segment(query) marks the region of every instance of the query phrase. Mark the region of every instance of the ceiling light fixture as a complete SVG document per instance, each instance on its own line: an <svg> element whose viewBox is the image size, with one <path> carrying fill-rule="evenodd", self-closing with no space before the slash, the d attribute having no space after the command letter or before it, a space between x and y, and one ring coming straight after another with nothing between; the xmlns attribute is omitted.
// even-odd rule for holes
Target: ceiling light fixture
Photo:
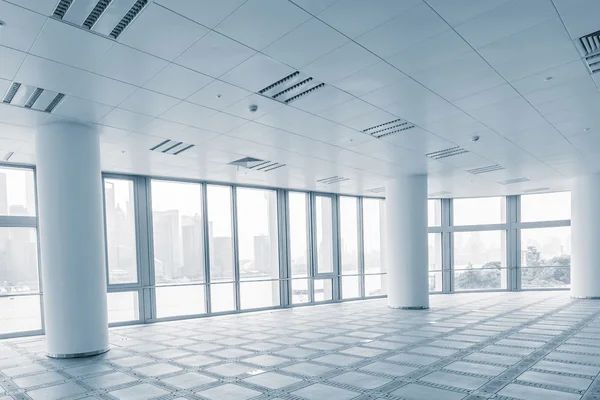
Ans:
<svg viewBox="0 0 600 400"><path fill-rule="evenodd" d="M551 76L549 76L545 78L544 81L547 82L553 79L553 77Z"/></svg>
<svg viewBox="0 0 600 400"><path fill-rule="evenodd" d="M480 137L481 136L475 135L473 136L472 136L471 140L472 142L476 142L479 141Z"/></svg>
<svg viewBox="0 0 600 400"><path fill-rule="evenodd" d="M0 21L0 28L5 26L5 22L1 20Z"/></svg>
<svg viewBox="0 0 600 400"><path fill-rule="evenodd" d="M584 131L588 132L589 130L590 132L591 128L587 127L583 129L585 130Z"/></svg>

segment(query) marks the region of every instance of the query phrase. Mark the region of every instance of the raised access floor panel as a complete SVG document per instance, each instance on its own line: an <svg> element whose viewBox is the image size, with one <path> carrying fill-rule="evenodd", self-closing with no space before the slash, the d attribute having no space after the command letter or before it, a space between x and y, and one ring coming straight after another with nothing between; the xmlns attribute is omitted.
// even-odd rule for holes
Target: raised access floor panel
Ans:
<svg viewBox="0 0 600 400"><path fill-rule="evenodd" d="M600 302L570 299L567 292L523 292L519 293L485 293L432 296L429 311L403 311L386 308L386 299L353 302L117 328L111 330L112 351L104 355L87 359L57 360L45 358L44 337L29 337L0 341L0 400L24 399L43 400L66 399L106 400L277 399L287 400L404 399L426 400L525 399L577 400L597 398L600 388Z"/></svg>

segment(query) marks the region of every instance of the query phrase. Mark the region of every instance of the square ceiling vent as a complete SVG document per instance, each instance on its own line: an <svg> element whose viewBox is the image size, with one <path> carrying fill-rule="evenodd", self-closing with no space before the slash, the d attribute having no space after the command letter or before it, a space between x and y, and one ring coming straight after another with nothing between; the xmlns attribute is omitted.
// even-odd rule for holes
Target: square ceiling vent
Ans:
<svg viewBox="0 0 600 400"><path fill-rule="evenodd" d="M449 148L433 152L427 153L426 156L435 160L438 160L459 155L461 154L468 153L469 151L458 146L457 146Z"/></svg>
<svg viewBox="0 0 600 400"><path fill-rule="evenodd" d="M239 167L260 171L267 172L284 167L287 165L276 162L249 157L244 157L244 158L233 161L227 164L232 165Z"/></svg>
<svg viewBox="0 0 600 400"><path fill-rule="evenodd" d="M143 9L149 2L149 0L60 0L52 16L52 17L75 25L113 39L117 39L124 30Z"/></svg>
<svg viewBox="0 0 600 400"><path fill-rule="evenodd" d="M596 73L600 71L600 31L598 31L587 35L580 38L579 41L580 48L584 55L584 57L589 69L592 74Z"/></svg>
<svg viewBox="0 0 600 400"><path fill-rule="evenodd" d="M521 183L530 181L531 180L525 177L520 177L522 178L516 178L503 181L499 182L498 183L502 185L507 185Z"/></svg>
<svg viewBox="0 0 600 400"><path fill-rule="evenodd" d="M487 166L478 168L470 169L466 171L472 174L477 175L506 169L504 167L498 164L494 164L494 165Z"/></svg>
<svg viewBox="0 0 600 400"><path fill-rule="evenodd" d="M14 81L4 96L2 102L16 106L44 112L51 113L62 100L65 96L65 94L52 91L45 89L16 82Z"/></svg>
<svg viewBox="0 0 600 400"><path fill-rule="evenodd" d="M385 187L383 186L381 187L379 187L366 190L367 192L374 193L384 193L385 191Z"/></svg>
<svg viewBox="0 0 600 400"><path fill-rule="evenodd" d="M178 141L174 141L168 139L161 142L149 150L167 154L174 155L178 155L185 151L190 149L194 147L195 145L182 142Z"/></svg>
<svg viewBox="0 0 600 400"><path fill-rule="evenodd" d="M287 104L313 93L325 86L325 83L316 80L298 71L296 71L291 74L275 82L260 90L258 93L262 95Z"/></svg>
<svg viewBox="0 0 600 400"><path fill-rule="evenodd" d="M333 176L331 177L325 178L318 180L317 179L317 183L325 184L329 185L337 183L339 183L350 180L350 178L343 177L339 176Z"/></svg>
<svg viewBox="0 0 600 400"><path fill-rule="evenodd" d="M394 134L411 129L415 127L415 125L405 120L401 119L397 119L381 124L367 128L362 130L362 132L366 133L376 138L380 138Z"/></svg>

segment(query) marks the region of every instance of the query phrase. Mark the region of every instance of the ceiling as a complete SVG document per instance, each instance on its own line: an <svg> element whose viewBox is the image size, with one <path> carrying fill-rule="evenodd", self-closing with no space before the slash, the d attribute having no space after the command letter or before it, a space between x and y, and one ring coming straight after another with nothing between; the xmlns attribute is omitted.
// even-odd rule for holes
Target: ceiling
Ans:
<svg viewBox="0 0 600 400"><path fill-rule="evenodd" d="M51 113L0 102L0 156L12 163L35 164L33 137L37 125L64 119L76 119L99 125L103 169L107 171L210 180L354 194L379 194L388 178L406 174L428 174L430 196L447 197L496 195L567 189L571 177L600 170L600 73L592 74L579 38L600 31L600 1L594 0L187 0L113 1L94 22L92 10L98 0L0 0L0 92L3 97L16 82L32 91L36 88L48 102L57 93L64 94ZM313 78L291 94L317 87L287 102L268 96L300 79ZM167 140L193 146L180 153L150 150ZM267 161L278 168L247 168L261 163L228 164L245 156ZM261 90L291 75L288 80L269 92Z"/></svg>

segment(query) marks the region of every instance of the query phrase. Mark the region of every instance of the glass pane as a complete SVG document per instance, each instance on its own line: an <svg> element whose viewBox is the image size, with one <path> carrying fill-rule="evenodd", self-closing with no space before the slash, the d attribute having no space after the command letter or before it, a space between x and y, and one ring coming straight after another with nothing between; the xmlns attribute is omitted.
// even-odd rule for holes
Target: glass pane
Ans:
<svg viewBox="0 0 600 400"><path fill-rule="evenodd" d="M226 281L234 281L234 264L233 245L232 224L231 187L225 186L207 185L208 230L209 234L210 276L211 282Z"/></svg>
<svg viewBox="0 0 600 400"><path fill-rule="evenodd" d="M374 296L378 296L385 295L387 292L386 274L379 274L375 275L365 275L365 297Z"/></svg>
<svg viewBox="0 0 600 400"><path fill-rule="evenodd" d="M505 289L507 284L506 265L506 231L480 231L476 232L455 232L453 237L454 249L455 290L494 289Z"/></svg>
<svg viewBox="0 0 600 400"><path fill-rule="evenodd" d="M317 302L325 301L329 301L333 299L333 283L332 279L314 279L314 301Z"/></svg>
<svg viewBox="0 0 600 400"><path fill-rule="evenodd" d="M240 280L279 278L278 241L277 214L277 206L276 191L270 190L243 188L237 188L238 230Z"/></svg>
<svg viewBox="0 0 600 400"><path fill-rule="evenodd" d="M383 201L378 199L369 199L365 198L363 201L363 217L365 265L365 272L371 273L382 272L381 236L381 209L383 206Z"/></svg>
<svg viewBox="0 0 600 400"><path fill-rule="evenodd" d="M521 262L522 270L521 281L523 288L546 287L568 287L570 283L571 243L571 227L555 227L549 228L525 229L521 230ZM553 267L551 268L525 268L527 267Z"/></svg>
<svg viewBox="0 0 600 400"><path fill-rule="evenodd" d="M442 240L441 233L428 233L428 250L429 270L442 270Z"/></svg>
<svg viewBox="0 0 600 400"><path fill-rule="evenodd" d="M203 285L196 285L192 286L156 287L156 298L157 318L163 318L177 316L195 315L205 313L205 289Z"/></svg>
<svg viewBox="0 0 600 400"><path fill-rule="evenodd" d="M40 295L33 295L31 296L5 297L0 297L0 334L41 330L41 318Z"/></svg>
<svg viewBox="0 0 600 400"><path fill-rule="evenodd" d="M428 226L441 226L441 200L437 199L429 199L428 202Z"/></svg>
<svg viewBox="0 0 600 400"><path fill-rule="evenodd" d="M333 237L332 200L330 197L320 196L316 196L315 201L316 227L316 239L318 260L317 265L317 273L333 273Z"/></svg>
<svg viewBox="0 0 600 400"><path fill-rule="evenodd" d="M308 271L307 222L307 202L308 196L306 193L294 192L289 192L289 201L290 247L291 277L304 277L308 276Z"/></svg>
<svg viewBox="0 0 600 400"><path fill-rule="evenodd" d="M506 210L504 197L491 197L487 198L477 198L453 199L453 224L457 226L463 225L497 224L506 222Z"/></svg>
<svg viewBox="0 0 600 400"><path fill-rule="evenodd" d="M39 292L38 266L38 258L37 233L35 228L13 227L2 227L0 230L0 295L10 293L35 293Z"/></svg>
<svg viewBox="0 0 600 400"><path fill-rule="evenodd" d="M345 299L356 298L360 297L359 276L342 276L342 298Z"/></svg>
<svg viewBox="0 0 600 400"><path fill-rule="evenodd" d="M0 167L0 216L36 216L36 208L34 176L33 170L29 169L25 169L4 167Z"/></svg>
<svg viewBox="0 0 600 400"><path fill-rule="evenodd" d="M358 274L358 199L354 197L350 197L340 196L340 224L341 268L342 274Z"/></svg>
<svg viewBox="0 0 600 400"><path fill-rule="evenodd" d="M292 299L292 304L296 304L307 303L310 301L309 294L309 279L294 279L291 281Z"/></svg>
<svg viewBox="0 0 600 400"><path fill-rule="evenodd" d="M279 281L273 280L274 281L246 282L241 282L240 284L241 310L250 309L280 306L279 287Z"/></svg>
<svg viewBox="0 0 600 400"><path fill-rule="evenodd" d="M202 207L201 188L200 184L152 180L151 188L153 221L154 253L156 284L171 283L204 282Z"/></svg>
<svg viewBox="0 0 600 400"><path fill-rule="evenodd" d="M108 317L109 323L126 322L139 320L139 305L138 292L115 292L107 294L108 308Z"/></svg>
<svg viewBox="0 0 600 400"><path fill-rule="evenodd" d="M104 179L106 223L106 236L107 244L109 284L135 283L138 281L137 272L136 238L134 190L134 185L131 180L117 179Z"/></svg>
<svg viewBox="0 0 600 400"><path fill-rule="evenodd" d="M218 284L210 284L211 294L211 313L229 311L235 310L234 283L222 283Z"/></svg>
<svg viewBox="0 0 600 400"><path fill-rule="evenodd" d="M527 222L561 220L567 220L571 218L571 196L570 192L561 192L557 193L526 195L521 196L521 222Z"/></svg>
<svg viewBox="0 0 600 400"><path fill-rule="evenodd" d="M440 271L438 272L429 272L429 291L431 292L435 292L442 291L442 272Z"/></svg>

